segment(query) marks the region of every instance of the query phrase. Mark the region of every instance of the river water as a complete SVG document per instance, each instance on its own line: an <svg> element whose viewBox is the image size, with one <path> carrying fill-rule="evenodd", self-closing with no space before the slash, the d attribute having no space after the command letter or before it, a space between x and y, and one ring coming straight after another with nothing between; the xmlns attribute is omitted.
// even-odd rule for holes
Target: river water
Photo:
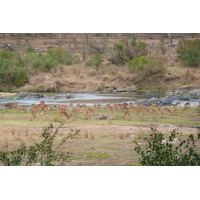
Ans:
<svg viewBox="0 0 200 200"><path fill-rule="evenodd" d="M21 105L22 105L28 109L30 109L32 103L33 104L39 104L41 100L42 101L49 105L58 104L64 104L69 105L67 104L73 103L74 107L77 104L85 104L88 106L93 106L95 102L96 103L100 103L103 107L104 106L109 103L111 104L122 103L128 103L130 102L135 103L136 100L141 99L145 99L142 95L147 93L142 91L139 91L135 92L129 92L107 93L106 94L100 93L70 93L70 95L74 97L69 99L66 98L67 94L68 93L40 93L46 96L43 98L30 98L26 97L22 99L23 98L14 98L16 97L8 98L1 98L0 101L8 102L11 103L15 102ZM165 96L165 92L153 92L153 94L156 94L160 96L160 97L164 97ZM192 106L194 106L198 105L198 101L192 101L194 102L190 102ZM182 101L181 103L183 106L186 102ZM175 101L172 103L176 103Z"/></svg>

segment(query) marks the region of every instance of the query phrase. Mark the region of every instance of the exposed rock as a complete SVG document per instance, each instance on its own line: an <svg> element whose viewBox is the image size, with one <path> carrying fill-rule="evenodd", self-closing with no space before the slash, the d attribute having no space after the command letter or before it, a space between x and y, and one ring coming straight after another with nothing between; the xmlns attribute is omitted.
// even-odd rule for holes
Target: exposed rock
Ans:
<svg viewBox="0 0 200 200"><path fill-rule="evenodd" d="M68 99L74 98L71 94L67 94L66 97Z"/></svg>
<svg viewBox="0 0 200 200"><path fill-rule="evenodd" d="M105 115L99 115L101 116L96 116L91 119L96 120L110 120L115 118L113 117L109 117Z"/></svg>
<svg viewBox="0 0 200 200"><path fill-rule="evenodd" d="M28 96L31 98L44 98L44 95L43 95L36 93L32 93Z"/></svg>
<svg viewBox="0 0 200 200"><path fill-rule="evenodd" d="M145 94L141 96L144 98L150 98L154 97L159 98L160 96L156 94Z"/></svg>

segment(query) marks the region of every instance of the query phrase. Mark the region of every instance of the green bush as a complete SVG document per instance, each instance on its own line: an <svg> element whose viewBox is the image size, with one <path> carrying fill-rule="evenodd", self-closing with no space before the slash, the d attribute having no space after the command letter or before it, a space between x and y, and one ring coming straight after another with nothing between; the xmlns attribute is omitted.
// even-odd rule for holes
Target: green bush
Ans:
<svg viewBox="0 0 200 200"><path fill-rule="evenodd" d="M49 48L47 53L52 59L57 61L58 63L66 65L71 65L76 63L80 63L80 58L77 56L73 56L70 52L64 51L66 50L62 47L51 47L53 48Z"/></svg>
<svg viewBox="0 0 200 200"><path fill-rule="evenodd" d="M113 46L107 48L106 58L112 63L118 65L124 64L130 60L136 57L140 57L144 56L148 54L148 47L146 43L145 42L137 41L135 37L129 42L130 41L126 38L122 38L122 40L115 42Z"/></svg>
<svg viewBox="0 0 200 200"><path fill-rule="evenodd" d="M27 53L25 56L24 60L24 64L25 66L29 66L34 68L38 68L39 70L44 72L48 72L53 68L55 68L58 64L59 63L55 60L49 55L44 55L40 53L36 53L30 52L32 53Z"/></svg>
<svg viewBox="0 0 200 200"><path fill-rule="evenodd" d="M0 161L3 165L7 166L32 165L36 163L40 163L41 166L50 166L54 165L55 162L61 162L70 160L70 156L69 152L65 153L59 150L59 148L70 138L74 138L72 137L79 133L79 131L74 132L72 131L66 136L62 138L60 142L56 145L54 144L55 139L58 135L58 131L63 125L61 122L60 124L55 130L52 124L48 127L44 129L40 136L43 140L39 143L35 143L35 145L27 147L23 142L17 150L10 151L6 150L4 150L0 151Z"/></svg>
<svg viewBox="0 0 200 200"><path fill-rule="evenodd" d="M25 68L20 68L15 72L17 72L15 77L14 84L18 86L24 85L28 80L28 77L27 72Z"/></svg>
<svg viewBox="0 0 200 200"><path fill-rule="evenodd" d="M163 142L164 138L164 134L160 132L153 128L151 128L152 134L150 134L151 139L145 138L144 139L146 142L145 147L142 148L135 140L134 143L136 144L135 151L141 156L140 160L140 164L142 165L149 166L199 166L200 164L200 155L198 154L198 150L196 145L194 137L191 133L186 140L182 140L182 141L175 144L174 140L179 133L175 131L171 132L169 137ZM200 136L198 133L198 138L199 140Z"/></svg>
<svg viewBox="0 0 200 200"><path fill-rule="evenodd" d="M198 49L194 48L195 49L189 49L186 51L185 52L182 57L181 60L182 65L186 67L198 67L200 64L200 51Z"/></svg>
<svg viewBox="0 0 200 200"><path fill-rule="evenodd" d="M144 57L139 58L135 58L132 60L131 61L131 65L130 63L128 64L131 72L137 73L134 79L133 80L134 84L141 88L148 87L153 87L158 86L158 83L163 80L164 77L166 72L166 57L164 56L152 56L148 57L148 59Z"/></svg>
<svg viewBox="0 0 200 200"><path fill-rule="evenodd" d="M8 84L13 85L11 84L19 85L23 85L28 79L28 77L26 71L23 67L23 62L22 64L21 56L17 53L9 51L1 51L0 54L0 83Z"/></svg>
<svg viewBox="0 0 200 200"><path fill-rule="evenodd" d="M199 39L191 40L185 40L184 36L181 40L179 40L176 50L178 56L182 65L182 66L191 67L200 67L200 41Z"/></svg>
<svg viewBox="0 0 200 200"><path fill-rule="evenodd" d="M126 64L129 66L129 70L132 72L137 72L142 70L146 67L149 62L149 60L147 58L143 57L136 57L132 59Z"/></svg>
<svg viewBox="0 0 200 200"><path fill-rule="evenodd" d="M97 69L101 66L103 61L103 57L99 54L94 54L90 60L85 64L88 66L93 67Z"/></svg>

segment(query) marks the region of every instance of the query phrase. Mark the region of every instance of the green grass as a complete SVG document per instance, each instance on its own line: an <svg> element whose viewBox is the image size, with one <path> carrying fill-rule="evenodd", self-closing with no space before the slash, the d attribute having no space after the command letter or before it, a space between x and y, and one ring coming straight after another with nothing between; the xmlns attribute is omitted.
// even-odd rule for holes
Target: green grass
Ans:
<svg viewBox="0 0 200 200"><path fill-rule="evenodd" d="M89 159L105 159L109 157L110 156L106 153L98 152L94 153L91 153L85 156Z"/></svg>
<svg viewBox="0 0 200 200"><path fill-rule="evenodd" d="M25 112L21 110L13 109L4 110L0 110L0 126L10 126L31 127L35 126L40 127L46 126L50 123L59 123L61 120L71 125L111 125L126 125L145 126L149 126L163 124L179 125L180 124L183 126L193 125L194 126L200 125L200 116L193 115L191 118L187 112L184 112L182 117L179 112L183 109L178 107L179 113L173 116L169 113L164 113L163 117L159 112L157 115L150 115L145 113L141 113L137 115L134 111L131 112L131 116L124 117L124 111L117 111L111 112L102 108L100 109L96 109L96 115L102 115L104 114L110 117L115 117L111 120L94 120L91 118L95 115L88 117L85 115L86 111L79 112L77 116L72 116L69 120L64 116L60 117L57 111L50 111L49 114L38 115L35 119L30 115L30 111ZM193 114L196 114L195 107L192 107ZM167 107L172 111L173 111L173 107ZM68 115L72 111L67 111Z"/></svg>

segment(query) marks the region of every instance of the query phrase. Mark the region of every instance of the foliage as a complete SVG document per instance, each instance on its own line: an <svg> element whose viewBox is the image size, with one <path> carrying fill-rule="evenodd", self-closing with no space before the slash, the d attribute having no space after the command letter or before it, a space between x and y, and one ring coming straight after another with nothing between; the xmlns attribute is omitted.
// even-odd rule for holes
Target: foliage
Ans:
<svg viewBox="0 0 200 200"><path fill-rule="evenodd" d="M147 58L143 57L136 57L132 59L126 64L128 65L131 72L135 72L143 70L147 65L149 62L149 60Z"/></svg>
<svg viewBox="0 0 200 200"><path fill-rule="evenodd" d="M160 79L161 80L162 80L166 72L166 57L164 56L150 56L148 59L144 57L139 58L135 58L131 60L128 64L131 72L137 72L137 76L133 80L135 84L144 86L145 88L145 84L148 85L153 85L158 83Z"/></svg>
<svg viewBox="0 0 200 200"><path fill-rule="evenodd" d="M27 72L25 68L20 68L17 72L14 82L15 85L19 85L19 86L23 85L28 81L28 77Z"/></svg>
<svg viewBox="0 0 200 200"><path fill-rule="evenodd" d="M29 48L26 49L26 53L35 52L34 48L29 47Z"/></svg>
<svg viewBox="0 0 200 200"><path fill-rule="evenodd" d="M160 49L163 55L166 53L166 48L164 46L164 38L161 38L160 41Z"/></svg>
<svg viewBox="0 0 200 200"><path fill-rule="evenodd" d="M113 46L109 47L108 46L106 58L112 63L117 65L124 64L130 60L136 57L140 57L144 56L148 54L148 47L146 43L145 42L137 41L135 37L130 41L129 42L128 38L122 38L122 40L115 42Z"/></svg>
<svg viewBox="0 0 200 200"><path fill-rule="evenodd" d="M146 144L144 150L135 140L134 142L136 145L135 150L141 157L140 164L148 166L196 166L200 165L200 156L197 151L197 146L196 146L194 137L191 133L187 139L180 142L176 144L174 144L174 140L179 133L175 131L171 132L169 138L163 142L164 138L164 134L160 132L153 128L151 128L152 134L150 134L151 139L145 138ZM198 139L200 138L200 134L198 134Z"/></svg>
<svg viewBox="0 0 200 200"><path fill-rule="evenodd" d="M23 85L28 79L27 73L23 66L22 62L21 57L18 53L9 51L1 51L0 54L0 83L12 84L19 85Z"/></svg>
<svg viewBox="0 0 200 200"><path fill-rule="evenodd" d="M184 36L181 40L179 40L176 50L177 53L179 58L182 65L188 67L200 67L200 41L199 39L191 40L185 40Z"/></svg>
<svg viewBox="0 0 200 200"><path fill-rule="evenodd" d="M71 65L75 63L79 63L80 61L80 59L78 59L78 56L74 56L69 52L65 51L65 49L64 48L59 46L59 47L56 48L56 47L49 48L47 53L52 59L57 61L58 63L66 65Z"/></svg>
<svg viewBox="0 0 200 200"><path fill-rule="evenodd" d="M103 61L103 57L99 54L94 54L90 60L85 64L88 66L89 66L93 67L97 69L101 66Z"/></svg>
<svg viewBox="0 0 200 200"><path fill-rule="evenodd" d="M45 72L49 72L50 70L58 65L58 62L52 58L52 57L48 55L44 55L40 53L36 53L30 52L32 53L28 53L25 55L24 62L25 66L27 66L39 69L41 71Z"/></svg>
<svg viewBox="0 0 200 200"><path fill-rule="evenodd" d="M65 137L63 137L59 143L59 144L55 145L54 143L55 139L58 134L58 130L63 126L62 122L54 131L54 128L52 124L48 127L44 129L40 136L42 139L41 143L35 143L35 145L28 147L23 143L19 146L21 147L16 150L10 151L6 150L0 151L0 162L7 166L8 166L31 165L39 162L41 166L50 166L54 164L54 162L61 162L69 160L71 154L62 152L58 149L70 138L74 138L72 137L80 132L78 131L74 132L73 134L73 130Z"/></svg>

